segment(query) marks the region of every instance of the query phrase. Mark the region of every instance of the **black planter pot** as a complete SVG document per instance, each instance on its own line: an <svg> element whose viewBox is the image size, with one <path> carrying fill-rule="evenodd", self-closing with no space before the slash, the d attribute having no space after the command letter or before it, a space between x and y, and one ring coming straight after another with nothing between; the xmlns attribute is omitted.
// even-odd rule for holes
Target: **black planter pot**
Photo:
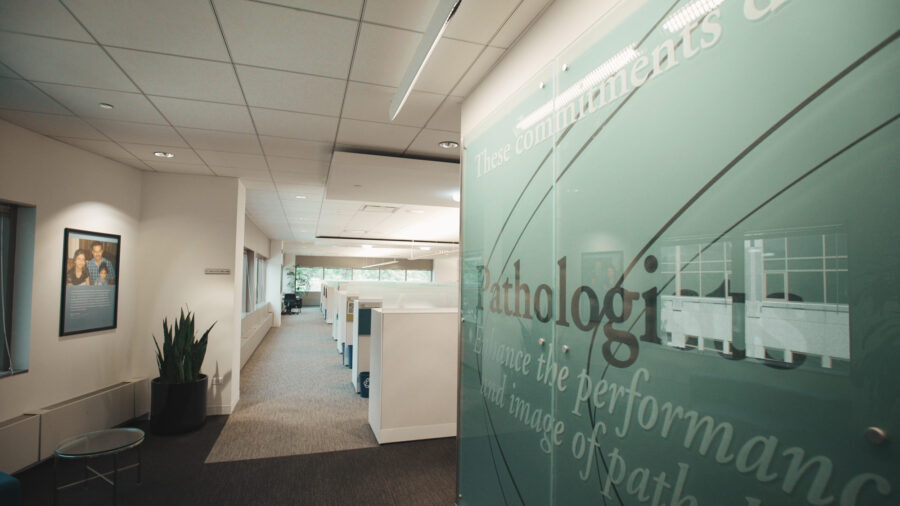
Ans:
<svg viewBox="0 0 900 506"><path fill-rule="evenodd" d="M152 433L165 435L183 433L198 429L205 423L207 402L207 389L208 377L201 374L197 381L189 383L177 384L171 384L161 383L157 377L151 381L150 429Z"/></svg>

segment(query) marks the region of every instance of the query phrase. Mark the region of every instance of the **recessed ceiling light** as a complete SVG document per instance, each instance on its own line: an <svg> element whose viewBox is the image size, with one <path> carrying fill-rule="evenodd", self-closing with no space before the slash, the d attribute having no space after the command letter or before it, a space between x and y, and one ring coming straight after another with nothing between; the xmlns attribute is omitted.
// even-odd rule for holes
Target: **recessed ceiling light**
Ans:
<svg viewBox="0 0 900 506"><path fill-rule="evenodd" d="M107 103L99 103L99 107L103 109L107 109L107 110L115 108L114 107L114 105Z"/></svg>
<svg viewBox="0 0 900 506"><path fill-rule="evenodd" d="M460 145L456 142L451 140L444 140L446 141L442 141L438 144L441 148L448 149L458 148L459 146Z"/></svg>
<svg viewBox="0 0 900 506"><path fill-rule="evenodd" d="M426 246L422 246L418 249L425 251L429 251L433 248Z"/></svg>
<svg viewBox="0 0 900 506"><path fill-rule="evenodd" d="M371 249L372 247L373 246L368 244L364 244L360 246L364 249Z"/></svg>
<svg viewBox="0 0 900 506"><path fill-rule="evenodd" d="M460 202L461 198L460 196L460 192L454 192L452 195L452 199L456 202Z"/></svg>
<svg viewBox="0 0 900 506"><path fill-rule="evenodd" d="M166 152L158 151L153 153L156 157L165 158L173 158L174 154Z"/></svg>
<svg viewBox="0 0 900 506"><path fill-rule="evenodd" d="M295 198L298 199L307 199L307 196L303 195L296 195Z"/></svg>

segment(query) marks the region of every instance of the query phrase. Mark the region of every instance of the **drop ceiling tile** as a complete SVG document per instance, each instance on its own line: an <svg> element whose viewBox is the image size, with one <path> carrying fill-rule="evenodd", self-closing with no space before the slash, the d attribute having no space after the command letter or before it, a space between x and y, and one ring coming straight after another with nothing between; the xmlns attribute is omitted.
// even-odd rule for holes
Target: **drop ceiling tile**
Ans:
<svg viewBox="0 0 900 506"><path fill-rule="evenodd" d="M415 90L444 94L449 94L459 80L476 60L484 46L450 39L442 38L438 43L431 57L426 64L414 86Z"/></svg>
<svg viewBox="0 0 900 506"><path fill-rule="evenodd" d="M257 155L204 150L198 150L197 152L208 165L219 175L219 168L226 168L245 169L253 171L269 171L265 160L262 155Z"/></svg>
<svg viewBox="0 0 900 506"><path fill-rule="evenodd" d="M307 223L315 221L319 211L320 205L313 207L302 208L292 207L285 205L284 210L290 218L290 221L296 223Z"/></svg>
<svg viewBox="0 0 900 506"><path fill-rule="evenodd" d="M146 164L153 168L155 170L161 172L183 174L191 174L211 176L215 174L205 165L189 164L175 162L171 163L167 161L161 161L157 162L151 161L146 161Z"/></svg>
<svg viewBox="0 0 900 506"><path fill-rule="evenodd" d="M58 0L30 0L24 1L8 0L0 2L0 30L26 33L36 35L88 42L94 42L89 35L68 12Z"/></svg>
<svg viewBox="0 0 900 506"><path fill-rule="evenodd" d="M203 100L236 104L244 104L243 98L231 64L211 61L156 54L124 49L108 48L111 55L146 94L152 95Z"/></svg>
<svg viewBox="0 0 900 506"><path fill-rule="evenodd" d="M12 123L41 134L52 137L66 137L86 139L107 140L103 135L90 125L80 119L73 116L68 116L18 111L0 110L0 117Z"/></svg>
<svg viewBox="0 0 900 506"><path fill-rule="evenodd" d="M522 0L493 0L489 2L462 2L444 32L445 37L464 40L478 44L485 45L489 42L510 16Z"/></svg>
<svg viewBox="0 0 900 506"><path fill-rule="evenodd" d="M55 139L60 141L99 155L119 160L123 159L130 160L134 158L130 153L114 142L107 140L96 140L60 137L55 137Z"/></svg>
<svg viewBox="0 0 900 506"><path fill-rule="evenodd" d="M174 129L170 126L107 120L95 118L89 118L85 120L117 142L177 147L186 147L187 145Z"/></svg>
<svg viewBox="0 0 900 506"><path fill-rule="evenodd" d="M312 173L289 172L273 171L271 173L273 178L277 184L316 185L322 185L325 181L325 176L320 174Z"/></svg>
<svg viewBox="0 0 900 506"><path fill-rule="evenodd" d="M332 154L333 143L316 142L277 137L263 136L261 134L260 139L267 156L276 156L302 158L330 162Z"/></svg>
<svg viewBox="0 0 900 506"><path fill-rule="evenodd" d="M267 156L270 169L274 171L278 171L289 172L293 171L300 172L315 172L323 175L326 174L329 167L329 162L325 161L304 159Z"/></svg>
<svg viewBox="0 0 900 506"><path fill-rule="evenodd" d="M396 88L360 83L351 81L348 86L342 117L354 119L421 127L425 124L437 108L443 98L443 95L413 91L396 119L391 122L389 111L391 102L396 92Z"/></svg>
<svg viewBox="0 0 900 506"><path fill-rule="evenodd" d="M553 0L524 0L506 22L495 36L490 42L491 45L506 48L510 47L516 40L529 26L535 18Z"/></svg>
<svg viewBox="0 0 900 506"><path fill-rule="evenodd" d="M184 138L193 148L197 149L262 155L257 136L253 134L247 134L210 130L183 128L177 128Z"/></svg>
<svg viewBox="0 0 900 506"><path fill-rule="evenodd" d="M182 164L203 165L204 163L191 148L155 145L136 144L128 143L121 143L122 147L135 157L141 160L158 163L164 165L169 163L178 164ZM158 151L164 151L175 155L174 158L168 159L159 158L153 154Z"/></svg>
<svg viewBox="0 0 900 506"><path fill-rule="evenodd" d="M338 116L343 98L345 81L335 79L238 65L237 69L249 105L268 108L333 116Z"/></svg>
<svg viewBox="0 0 900 506"><path fill-rule="evenodd" d="M424 32L431 18L439 0L368 0L365 5L365 11L363 15L364 21L420 32Z"/></svg>
<svg viewBox="0 0 900 506"><path fill-rule="evenodd" d="M324 195L324 187L313 185L302 185L280 184L278 188L279 195L284 199L313 203L318 206ZM299 194L307 195L307 199L296 199L295 196Z"/></svg>
<svg viewBox="0 0 900 506"><path fill-rule="evenodd" d="M161 97L150 97L151 101L155 104L173 126L249 133L255 132L246 106Z"/></svg>
<svg viewBox="0 0 900 506"><path fill-rule="evenodd" d="M35 81L51 82L127 91L136 91L133 85L116 65L109 58L100 47L94 44L56 40L26 35L0 32L0 60L27 79Z"/></svg>
<svg viewBox="0 0 900 506"><path fill-rule="evenodd" d="M70 115L71 113L29 82L19 79L0 78L0 108L63 115Z"/></svg>
<svg viewBox="0 0 900 506"><path fill-rule="evenodd" d="M250 177L240 177L240 178L244 185L249 190L271 190L275 188L275 186L268 177L268 175L263 176L261 175L254 175ZM253 220L256 224L262 228L267 220L266 218L261 217ZM256 222L257 220L262 222L263 226ZM280 220L283 222L283 214ZM253 219L252 215L250 219ZM267 234L268 237L271 237Z"/></svg>
<svg viewBox="0 0 900 506"><path fill-rule="evenodd" d="M458 97L448 96L428 123L427 128L432 129L459 132L461 123L461 109L462 99Z"/></svg>
<svg viewBox="0 0 900 506"><path fill-rule="evenodd" d="M452 132L437 130L424 129L419 134L408 149L406 153L412 155L436 157L454 161L458 161L460 157L460 148L450 149L441 148L438 144L442 141L447 140L451 140L460 143L460 136L458 132Z"/></svg>
<svg viewBox="0 0 900 506"><path fill-rule="evenodd" d="M227 61L228 55L212 9L207 1L193 0L154 0L150 2L143 0L67 0L66 4L91 33L101 44L166 53Z"/></svg>
<svg viewBox="0 0 900 506"><path fill-rule="evenodd" d="M348 74L358 22L337 17L254 2L236 2L227 0L216 2L217 11L234 62L245 64L293 71L344 79Z"/></svg>
<svg viewBox="0 0 900 506"><path fill-rule="evenodd" d="M38 86L74 112L77 116L145 123L160 124L167 124L165 120L147 99L142 94L54 84L39 83ZM101 102L113 105L114 109L104 109L98 106Z"/></svg>
<svg viewBox="0 0 900 506"><path fill-rule="evenodd" d="M422 37L419 33L371 24L363 23L361 28L353 64L350 74L350 80L394 87L398 87Z"/></svg>
<svg viewBox="0 0 900 506"><path fill-rule="evenodd" d="M339 128L337 144L346 147L355 147L372 148L380 151L393 152L403 152L418 132L420 128L361 121L348 119L343 119Z"/></svg>
<svg viewBox="0 0 900 506"><path fill-rule="evenodd" d="M338 119L334 117L257 108L252 108L252 112L257 131L261 135L268 135L282 137L288 137L306 140L328 142L334 141L338 123Z"/></svg>
<svg viewBox="0 0 900 506"><path fill-rule="evenodd" d="M503 54L505 50L499 48L488 46L485 49L452 91L451 94L460 97L465 97L474 89L489 72L493 66Z"/></svg>
<svg viewBox="0 0 900 506"><path fill-rule="evenodd" d="M132 157L128 158L114 158L110 157L110 159L136 169L144 171L151 171L151 168L144 162L136 159Z"/></svg>
<svg viewBox="0 0 900 506"><path fill-rule="evenodd" d="M359 19L361 15L363 0L268 0L268 3L329 14L355 19Z"/></svg>
<svg viewBox="0 0 900 506"><path fill-rule="evenodd" d="M250 180L265 181L267 180L271 183L271 179L267 170L262 170L244 167L232 167L211 165L210 168L216 175L226 177L238 177L243 179L245 178Z"/></svg>

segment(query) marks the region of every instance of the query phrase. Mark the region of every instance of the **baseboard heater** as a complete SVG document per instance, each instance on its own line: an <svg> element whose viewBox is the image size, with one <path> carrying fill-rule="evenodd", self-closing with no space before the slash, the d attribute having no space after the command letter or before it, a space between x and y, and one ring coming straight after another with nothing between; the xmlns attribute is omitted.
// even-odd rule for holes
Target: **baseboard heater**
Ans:
<svg viewBox="0 0 900 506"><path fill-rule="evenodd" d="M83 433L115 426L143 415L149 412L149 379L144 378L126 381L33 411L0 423L0 447L9 450L0 452L0 471L12 473L38 463L42 460L51 457L57 444L67 438Z"/></svg>

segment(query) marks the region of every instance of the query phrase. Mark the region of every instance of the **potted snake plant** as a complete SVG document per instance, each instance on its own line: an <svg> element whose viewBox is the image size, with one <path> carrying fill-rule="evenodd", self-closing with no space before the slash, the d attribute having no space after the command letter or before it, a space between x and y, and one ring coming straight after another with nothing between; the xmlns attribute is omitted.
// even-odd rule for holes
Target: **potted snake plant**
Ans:
<svg viewBox="0 0 900 506"><path fill-rule="evenodd" d="M208 377L199 371L205 356L209 334L215 323L197 339L194 330L194 313L182 311L179 319L171 326L166 318L163 322L163 338L161 347L154 334L153 338L156 346L156 360L160 376L151 381L150 431L156 434L177 434L197 429L205 423L206 414Z"/></svg>

